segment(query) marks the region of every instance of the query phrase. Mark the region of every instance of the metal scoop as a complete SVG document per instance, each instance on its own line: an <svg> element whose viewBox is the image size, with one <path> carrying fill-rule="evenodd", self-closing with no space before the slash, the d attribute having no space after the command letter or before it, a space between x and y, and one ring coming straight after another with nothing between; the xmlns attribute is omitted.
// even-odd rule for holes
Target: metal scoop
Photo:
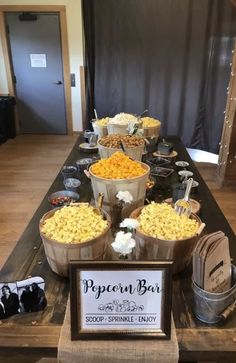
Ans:
<svg viewBox="0 0 236 363"><path fill-rule="evenodd" d="M94 107L94 113L96 120L98 119L98 115L96 109Z"/></svg>
<svg viewBox="0 0 236 363"><path fill-rule="evenodd" d="M145 109L142 113L138 115L139 120L142 116L144 116L144 114L148 113L148 109Z"/></svg>
<svg viewBox="0 0 236 363"><path fill-rule="evenodd" d="M97 207L94 207L94 212L99 215L103 217L101 210L103 202L104 197L104 193L99 193L98 196L97 203Z"/></svg>
<svg viewBox="0 0 236 363"><path fill-rule="evenodd" d="M193 182L193 178L189 178L186 185L186 189L185 194L183 199L180 199L175 202L174 208L177 214L180 215L184 215L188 217L190 216L192 210L191 205L189 201L189 196L192 186Z"/></svg>

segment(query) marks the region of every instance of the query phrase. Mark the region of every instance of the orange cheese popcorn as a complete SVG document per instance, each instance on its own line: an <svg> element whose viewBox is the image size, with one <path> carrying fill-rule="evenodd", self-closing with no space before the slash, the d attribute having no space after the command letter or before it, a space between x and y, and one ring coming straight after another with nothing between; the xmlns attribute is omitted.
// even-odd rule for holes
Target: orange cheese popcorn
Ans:
<svg viewBox="0 0 236 363"><path fill-rule="evenodd" d="M90 169L92 173L96 176L101 177L107 179L128 179L136 177L143 175L146 171L140 163L131 159L123 153L118 151L108 158L103 159L92 165Z"/></svg>

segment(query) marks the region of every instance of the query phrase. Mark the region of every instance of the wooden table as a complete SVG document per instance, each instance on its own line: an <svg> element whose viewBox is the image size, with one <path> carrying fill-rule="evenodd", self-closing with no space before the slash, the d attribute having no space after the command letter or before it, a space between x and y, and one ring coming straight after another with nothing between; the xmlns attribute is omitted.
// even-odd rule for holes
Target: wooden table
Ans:
<svg viewBox="0 0 236 363"><path fill-rule="evenodd" d="M52 272L47 263L38 230L39 221L43 214L51 208L46 197L52 192L63 189L63 179L61 174L59 173L17 244L15 248L0 272L0 281L4 282L20 280L32 276L41 276L45 279L48 302L47 309L43 312L20 314L2 321L0 328L0 359L2 353L12 357L16 350L26 357L32 356L56 356L58 342L61 326L63 321L69 288L67 280L58 276ZM179 345L181 361L190 361L223 360L227 362L236 361L236 313L223 325L208 325L200 322L192 315L192 304L191 275L190 271L185 271L173 277L173 311ZM178 153L177 160L184 160L190 163L189 170L193 171L195 180L199 181L199 188L194 198L200 201L202 205L200 216L207 226L207 232L211 233L220 229L229 237L231 257L236 260L236 238L228 223L179 139L175 137L170 137L166 140L174 142L175 149ZM158 183L155 192L155 200L160 201L172 195L172 184L178 180L178 175L176 171L169 178L158 178ZM90 201L92 192L90 183L86 177L81 175L81 201ZM79 144L82 140L78 140L68 158L65 164L72 165L80 158L89 156L89 154L79 151Z"/></svg>

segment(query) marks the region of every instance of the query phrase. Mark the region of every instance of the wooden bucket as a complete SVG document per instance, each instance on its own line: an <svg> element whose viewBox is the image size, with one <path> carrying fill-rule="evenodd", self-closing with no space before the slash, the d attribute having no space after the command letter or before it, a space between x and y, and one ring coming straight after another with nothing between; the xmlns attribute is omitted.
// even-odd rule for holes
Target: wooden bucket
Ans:
<svg viewBox="0 0 236 363"><path fill-rule="evenodd" d="M109 134L108 133L107 125L98 125L94 122L92 122L93 129L96 135L98 135L98 138L100 138Z"/></svg>
<svg viewBox="0 0 236 363"><path fill-rule="evenodd" d="M50 239L42 232L42 227L45 220L53 216L56 211L63 207L60 207L46 213L41 219L39 225L40 236L41 236L43 243L46 257L50 267L53 271L59 275L64 277L68 277L69 260L103 260L108 244L111 240L111 234L110 230L111 224L111 219L106 211L101 211L109 224L102 234L95 238L91 240L85 242L73 243L65 243Z"/></svg>
<svg viewBox="0 0 236 363"><path fill-rule="evenodd" d="M159 137L161 124L159 124L155 126L145 127L142 129L144 130L143 137L147 138L151 137L149 138L154 138L154 137L158 138Z"/></svg>
<svg viewBox="0 0 236 363"><path fill-rule="evenodd" d="M114 134L127 135L128 133L128 129L127 131L128 125L129 124L122 124L108 123L107 126L109 136L110 134Z"/></svg>
<svg viewBox="0 0 236 363"><path fill-rule="evenodd" d="M140 145L142 146L139 146L131 148L125 148L125 154L129 156L131 158L137 161L141 161L145 145ZM115 148L106 147L100 144L98 140L98 147L100 158L107 158L109 157L117 151L123 152L122 151L122 149L120 147L119 149Z"/></svg>
<svg viewBox="0 0 236 363"><path fill-rule="evenodd" d="M104 193L103 207L110 215L114 225L114 221L117 221L118 213L122 219L128 217L131 212L139 206L143 206L145 198L146 192L146 184L149 177L150 169L148 165L144 163L141 163L143 167L147 171L143 175L129 179L107 179L94 175L90 166L89 170L92 186L94 198L97 201L99 193ZM133 202L124 209L119 212L118 200L116 196L119 191L128 191L133 197Z"/></svg>
<svg viewBox="0 0 236 363"><path fill-rule="evenodd" d="M137 227L135 236L136 244L136 258L139 260L173 260L173 273L177 273L185 269L192 260L192 254L197 242L199 238L197 234L192 237L186 239L178 240L163 240L153 237L147 235L138 228ZM143 207L135 209L130 215L130 218L137 218L140 214ZM195 214L191 214L190 218L194 218L198 222L200 228L201 222L199 217Z"/></svg>

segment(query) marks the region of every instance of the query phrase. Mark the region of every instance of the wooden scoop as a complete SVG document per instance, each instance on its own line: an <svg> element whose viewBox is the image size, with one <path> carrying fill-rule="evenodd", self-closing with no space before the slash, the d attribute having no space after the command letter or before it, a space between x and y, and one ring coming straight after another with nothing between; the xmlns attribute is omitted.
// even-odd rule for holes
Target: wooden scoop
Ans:
<svg viewBox="0 0 236 363"><path fill-rule="evenodd" d="M174 208L177 214L180 215L186 215L188 218L190 215L192 210L191 205L189 201L189 197L193 182L193 178L189 178L186 185L186 189L185 194L183 199L180 199L175 202Z"/></svg>

